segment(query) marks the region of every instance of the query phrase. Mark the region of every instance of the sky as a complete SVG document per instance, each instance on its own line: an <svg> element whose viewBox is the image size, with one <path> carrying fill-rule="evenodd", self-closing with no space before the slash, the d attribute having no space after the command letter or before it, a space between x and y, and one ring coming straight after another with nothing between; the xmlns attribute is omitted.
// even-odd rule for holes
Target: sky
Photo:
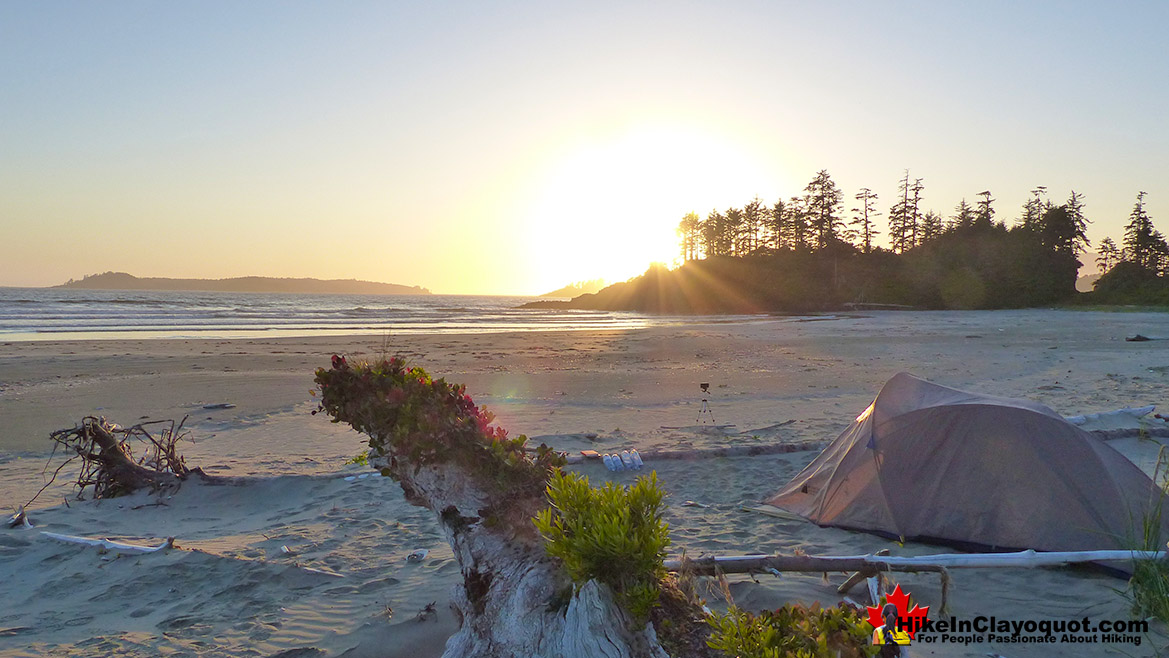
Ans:
<svg viewBox="0 0 1169 658"><path fill-rule="evenodd" d="M1169 3L1155 2L497 2L34 2L0 1L0 286L43 286L110 270L145 276L220 278L246 275L362 279L421 286L450 294L537 294L585 279L623 280L678 257L675 229L682 216L798 195L819 170L827 169L849 200L862 187L872 188L885 215L905 169L924 182L923 207L949 215L960 200L991 190L999 218L1012 220L1037 185L1060 203L1072 189L1085 196L1090 239L1120 238L1139 190L1155 224L1169 231L1169 44Z"/></svg>

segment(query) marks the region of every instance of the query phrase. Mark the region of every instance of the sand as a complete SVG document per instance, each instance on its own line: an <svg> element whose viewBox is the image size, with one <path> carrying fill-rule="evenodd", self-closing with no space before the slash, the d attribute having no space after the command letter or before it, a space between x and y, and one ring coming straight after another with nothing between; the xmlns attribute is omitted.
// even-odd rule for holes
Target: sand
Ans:
<svg viewBox="0 0 1169 658"><path fill-rule="evenodd" d="M77 341L0 344L0 505L22 505L41 487L49 433L96 412L124 425L150 419L190 417L186 460L212 473L241 477L231 486L186 485L175 494L96 502L74 500L66 482L49 488L32 506L33 530L0 530L0 655L260 656L437 656L455 625L446 600L459 572L430 514L405 502L396 484L346 461L362 449L364 438L311 412L312 371L336 352L363 358L398 352L436 375L464 383L477 402L490 406L504 427L566 450L669 449L831 440L869 403L885 379L903 370L949 386L1038 400L1069 416L1162 401L1169 365L1169 342L1126 343L1127 335L1169 336L1169 314L1029 311L868 313L810 319L770 318L729 322L711 318L640 330L381 337L355 336L270 339ZM769 456L652 463L667 490L674 552L734 554L780 551L844 556L886 548L901 556L945 551L745 512L740 509L772 493L816 455L806 451ZM951 611L958 616L1129 618L1121 581L1084 570L956 571ZM731 578L731 590L740 606L757 609L793 600L835 602L840 576L786 575L778 579ZM42 537L38 530L150 543L172 535L181 549L137 556L116 556ZM982 644L914 646L914 656L1046 656L1052 646ZM1149 640L1140 645L1056 645L1063 655L1150 655ZM941 595L937 577L907 575L897 579L924 604L936 605ZM1150 468L1159 445L1124 439L1113 445ZM701 382L710 382L709 407L721 430L700 424ZM633 479L589 464L578 467L596 481ZM430 553L416 563L405 557L416 548ZM415 618L432 601L437 613Z"/></svg>

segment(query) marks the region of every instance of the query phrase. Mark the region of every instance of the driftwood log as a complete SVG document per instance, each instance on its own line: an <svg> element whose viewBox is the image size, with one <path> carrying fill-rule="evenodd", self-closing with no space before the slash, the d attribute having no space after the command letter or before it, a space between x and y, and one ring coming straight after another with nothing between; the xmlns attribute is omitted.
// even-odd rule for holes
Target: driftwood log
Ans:
<svg viewBox="0 0 1169 658"><path fill-rule="evenodd" d="M548 657L667 658L651 623L637 628L606 585L593 580L575 588L562 567L548 556L531 520L547 503L543 494L549 472L503 432L490 426L490 414L474 406L461 387L433 381L419 369L406 368L398 358L372 365L347 363L343 357L334 357L332 370L318 369L316 380L321 392L320 410L370 436L370 463L400 484L410 502L433 511L461 569L462 583L452 589L453 606L461 622L459 630L447 641L444 658Z"/></svg>
<svg viewBox="0 0 1169 658"><path fill-rule="evenodd" d="M547 656L590 656L621 658L645 655L666 655L658 647L651 627L641 632L628 630L630 620L615 603L609 588L592 580L573 594L563 608L557 602L572 586L562 569L547 556L540 541L530 529L530 519L544 503L542 497L500 501L489 478L452 463L419 467L402 458L375 459L375 466L389 469L412 501L434 511L459 564L464 582L452 590L452 601L462 620L461 629L447 641L444 657ZM485 517L501 514L512 522L485 523Z"/></svg>
<svg viewBox="0 0 1169 658"><path fill-rule="evenodd" d="M875 555L836 556L778 555L708 556L692 559L665 561L666 568L672 570L684 569L698 575L718 573L766 573L773 569L779 571L827 572L832 571L937 571L941 569L972 568L1029 568L1093 562L1148 560L1166 560L1169 556L1165 551L1115 550L1044 552L1027 550L1007 553L955 553L902 557Z"/></svg>
<svg viewBox="0 0 1169 658"><path fill-rule="evenodd" d="M58 447L74 455L54 471L53 478L69 463L79 458L82 465L75 483L80 492L91 486L93 498L110 498L143 489L154 491L176 487L191 474L203 475L201 469L188 469L176 446L182 435L182 422L158 421L121 428L102 417L86 416L78 426L52 432L50 438L55 442L54 453ZM170 423L157 433L150 432L149 425ZM142 448L141 455L134 456L135 445Z"/></svg>
<svg viewBox="0 0 1169 658"><path fill-rule="evenodd" d="M912 561L906 564L896 562L897 558L878 557L873 555L841 557L824 557L801 555L749 555L745 556L686 558L666 561L666 568L673 571L683 571L696 575L716 575L722 573L773 573L777 575L783 572L857 572L845 582L853 584L884 572L931 572L939 574L941 581L941 609L948 610L948 596L951 579L946 566L926 561ZM842 585L838 592L846 591Z"/></svg>
<svg viewBox="0 0 1169 658"><path fill-rule="evenodd" d="M981 568L1028 568L1102 562L1124 562L1142 560L1165 560L1169 555L1164 551L1115 550L1050 552L1028 550L1011 553L963 553L900 557L880 555L839 556L777 555L711 556L694 559L686 558L666 561L665 566L668 570L683 571L696 575L714 575L722 573L839 572L856 571L838 590L842 594L861 580L885 572L932 572L940 574L942 589L941 609L948 609L948 593L951 580L948 569Z"/></svg>

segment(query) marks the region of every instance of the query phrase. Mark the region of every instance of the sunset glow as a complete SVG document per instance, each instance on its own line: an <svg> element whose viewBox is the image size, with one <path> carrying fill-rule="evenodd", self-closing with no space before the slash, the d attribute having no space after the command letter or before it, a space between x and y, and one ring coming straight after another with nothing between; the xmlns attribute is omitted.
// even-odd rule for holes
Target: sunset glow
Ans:
<svg viewBox="0 0 1169 658"><path fill-rule="evenodd" d="M1169 7L1151 2L1118 10L1102 4L946 5L922 11L863 3L688 4L664 10L660 5L571 3L405 5L398 2L195 4L7 3L0 13L0 58L17 64L0 70L0 222L6 243L22 245L0 262L0 285L52 285L97 272L119 269L140 276L215 278L246 276L354 278L423 286L440 293L535 294L585 279L621 280L678 257L675 229L683 215L796 197L819 170L827 169L849 199L863 186L879 194L878 209L888 211L904 169L925 180L924 208L949 216L960 201L992 190L1000 218L1012 222L1036 185L1061 200L1073 189L1085 197L1091 240L1120 235L1136 193L1143 190L1153 222L1169 222L1169 134L1162 119L1169 62L1158 49Z"/></svg>
<svg viewBox="0 0 1169 658"><path fill-rule="evenodd" d="M533 199L525 214L523 235L524 251L534 255L535 277L544 277L542 288L555 289L557 282L598 278L619 282L641 273L653 262L669 264L679 257L675 230L679 217L663 211L664 200L707 211L733 203L751 190L777 188L775 171L729 139L689 126L664 127L646 124L596 139L582 140L532 181Z"/></svg>

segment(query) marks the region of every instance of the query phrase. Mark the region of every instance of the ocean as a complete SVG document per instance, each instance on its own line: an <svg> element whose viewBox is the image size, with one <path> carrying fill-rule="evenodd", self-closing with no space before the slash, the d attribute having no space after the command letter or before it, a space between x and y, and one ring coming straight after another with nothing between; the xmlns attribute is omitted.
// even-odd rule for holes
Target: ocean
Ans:
<svg viewBox="0 0 1169 658"><path fill-rule="evenodd" d="M674 323L681 319L625 312L550 309L528 310L517 308L536 297L439 295L372 295L91 290L48 288L0 288L0 340L10 341L125 338L233 338L343 334L480 333L541 330L626 329Z"/></svg>

